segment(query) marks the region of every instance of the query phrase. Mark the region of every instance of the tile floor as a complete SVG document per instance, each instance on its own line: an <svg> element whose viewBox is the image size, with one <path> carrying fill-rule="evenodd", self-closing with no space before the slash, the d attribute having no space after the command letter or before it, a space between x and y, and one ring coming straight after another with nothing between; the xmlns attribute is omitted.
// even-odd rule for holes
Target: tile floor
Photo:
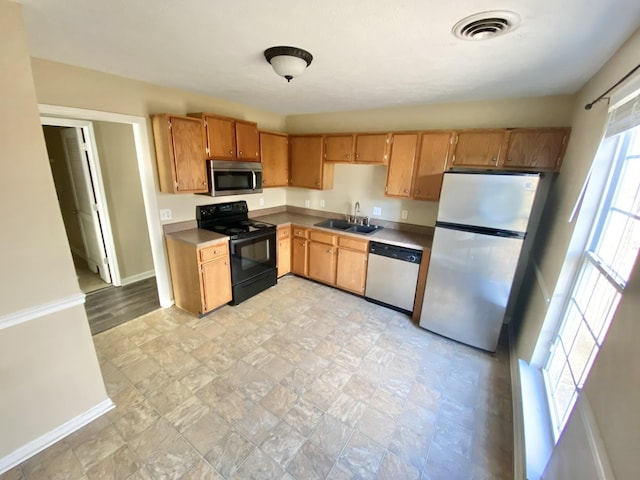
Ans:
<svg viewBox="0 0 640 480"><path fill-rule="evenodd" d="M406 316L366 302L360 298L290 275L280 280L278 285L236 307L226 306L200 320L175 308L158 310L93 337L108 391L117 408L0 477L1 480L36 479L301 479L512 479L512 421L507 347L503 341L494 356L436 336L415 326Z"/></svg>

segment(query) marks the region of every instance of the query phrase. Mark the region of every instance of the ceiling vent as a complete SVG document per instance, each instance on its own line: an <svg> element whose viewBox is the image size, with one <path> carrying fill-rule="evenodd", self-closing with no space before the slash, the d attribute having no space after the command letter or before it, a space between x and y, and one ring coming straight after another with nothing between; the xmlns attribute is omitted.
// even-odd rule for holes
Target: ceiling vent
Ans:
<svg viewBox="0 0 640 480"><path fill-rule="evenodd" d="M464 18L454 25L452 32L456 37L465 40L484 40L497 37L506 33L516 28L520 23L520 17L513 12L507 11L488 11L475 14Z"/></svg>

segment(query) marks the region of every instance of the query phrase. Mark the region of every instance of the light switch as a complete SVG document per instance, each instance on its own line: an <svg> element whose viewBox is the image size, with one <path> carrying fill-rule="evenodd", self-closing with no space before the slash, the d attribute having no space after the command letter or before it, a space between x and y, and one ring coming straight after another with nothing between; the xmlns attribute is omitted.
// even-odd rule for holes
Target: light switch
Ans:
<svg viewBox="0 0 640 480"><path fill-rule="evenodd" d="M402 210L401 213L401 219L407 219L408 217L408 211L406 210Z"/></svg>
<svg viewBox="0 0 640 480"><path fill-rule="evenodd" d="M380 216L382 212L381 207L376 207L374 206L372 211L372 215L375 216Z"/></svg>

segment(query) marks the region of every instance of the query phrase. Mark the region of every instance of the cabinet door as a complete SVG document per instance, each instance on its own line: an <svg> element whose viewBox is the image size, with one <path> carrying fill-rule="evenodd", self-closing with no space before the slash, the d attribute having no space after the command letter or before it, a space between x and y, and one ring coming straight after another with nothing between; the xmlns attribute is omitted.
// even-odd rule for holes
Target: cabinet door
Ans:
<svg viewBox="0 0 640 480"><path fill-rule="evenodd" d="M300 137L289 137L290 149L290 169L291 186L316 189L323 188L322 184L323 176L323 140L321 136L300 136Z"/></svg>
<svg viewBox="0 0 640 480"><path fill-rule="evenodd" d="M418 140L418 134L393 134L391 142L391 151L387 173L385 193L390 196L410 197L411 193L411 184Z"/></svg>
<svg viewBox="0 0 640 480"><path fill-rule="evenodd" d="M305 238L294 237L292 241L292 251L291 272L301 276L307 276L307 268L308 246L308 242Z"/></svg>
<svg viewBox="0 0 640 480"><path fill-rule="evenodd" d="M353 162L353 135L349 134L350 135L331 135L325 136L325 150L324 157L325 161L338 162Z"/></svg>
<svg viewBox="0 0 640 480"><path fill-rule="evenodd" d="M170 117L171 144L175 171L175 193L182 193L207 192L206 165L202 132L202 124L201 120L182 117Z"/></svg>
<svg viewBox="0 0 640 480"><path fill-rule="evenodd" d="M386 164L389 140L389 134L384 133L382 134L356 134L355 161L359 163L369 163Z"/></svg>
<svg viewBox="0 0 640 480"><path fill-rule="evenodd" d="M290 226L278 227L277 232L278 243L277 244L277 267L278 277L285 275L291 271L291 249Z"/></svg>
<svg viewBox="0 0 640 480"><path fill-rule="evenodd" d="M259 151L259 136L257 126L255 123L236 120L235 123L236 147L238 160L251 161L260 162Z"/></svg>
<svg viewBox="0 0 640 480"><path fill-rule="evenodd" d="M335 285L336 271L336 254L336 247L322 243L310 241L309 246L308 277L330 285Z"/></svg>
<svg viewBox="0 0 640 480"><path fill-rule="evenodd" d="M205 116L208 152L208 158L215 159L222 159L231 160L236 159L236 148L235 121L232 119L217 117Z"/></svg>
<svg viewBox="0 0 640 480"><path fill-rule="evenodd" d="M510 135L509 145L504 165L505 167L514 168L523 168L533 170L559 170L566 146L569 134L569 129L561 128L550 128L548 129L517 129L512 131Z"/></svg>
<svg viewBox="0 0 640 480"><path fill-rule="evenodd" d="M347 249L339 248L338 251L336 281L336 286L360 295L364 294L365 288L367 265L367 253Z"/></svg>
<svg viewBox="0 0 640 480"><path fill-rule="evenodd" d="M452 160L452 165L456 167L497 167L501 162L501 154L504 155L504 142L508 132L505 130L482 130L478 131L463 131L457 133L455 151Z"/></svg>
<svg viewBox="0 0 640 480"><path fill-rule="evenodd" d="M231 282L229 260L228 254L205 263L201 264L201 280L202 302L202 313L212 310L232 300Z"/></svg>
<svg viewBox="0 0 640 480"><path fill-rule="evenodd" d="M288 185L289 172L288 161L288 141L286 135L275 134L263 132L260 132L260 156L263 168L263 187L283 187Z"/></svg>
<svg viewBox="0 0 640 480"><path fill-rule="evenodd" d="M447 164L452 142L453 132L423 132L421 135L421 140L416 170L414 174L412 192L415 199L435 201L439 200L443 178L443 174L447 168Z"/></svg>

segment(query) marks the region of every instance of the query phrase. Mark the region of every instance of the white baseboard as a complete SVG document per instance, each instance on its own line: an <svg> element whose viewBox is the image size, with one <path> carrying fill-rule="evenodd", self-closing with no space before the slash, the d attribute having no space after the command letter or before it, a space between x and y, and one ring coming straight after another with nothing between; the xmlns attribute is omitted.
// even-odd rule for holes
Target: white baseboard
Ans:
<svg viewBox="0 0 640 480"><path fill-rule="evenodd" d="M149 270L151 271L144 272L124 278L122 278L121 283L122 286L124 286L143 280L150 278L156 275L154 270Z"/></svg>
<svg viewBox="0 0 640 480"><path fill-rule="evenodd" d="M524 439L524 418L519 364L515 348L515 341L512 324L508 324L509 342L509 353L512 395L513 435L513 476L514 480L526 480L526 463Z"/></svg>
<svg viewBox="0 0 640 480"><path fill-rule="evenodd" d="M107 399L83 413L19 448L10 454L0 460L0 475L23 462L51 445L83 427L115 407L111 399Z"/></svg>
<svg viewBox="0 0 640 480"><path fill-rule="evenodd" d="M34 319L42 317L83 304L85 300L85 296L82 292L81 293L44 304L38 305L16 312L11 313L6 315L0 316L0 330L14 326Z"/></svg>

